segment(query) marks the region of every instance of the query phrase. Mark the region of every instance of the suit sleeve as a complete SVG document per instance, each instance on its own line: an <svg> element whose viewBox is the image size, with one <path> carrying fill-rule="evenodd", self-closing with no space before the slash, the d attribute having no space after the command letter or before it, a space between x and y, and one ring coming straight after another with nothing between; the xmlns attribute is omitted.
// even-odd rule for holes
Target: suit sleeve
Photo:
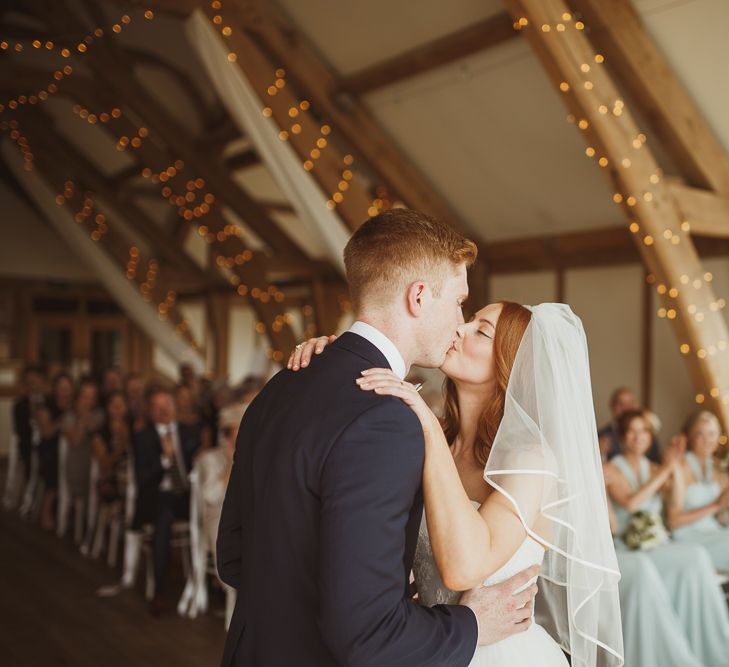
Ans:
<svg viewBox="0 0 729 667"><path fill-rule="evenodd" d="M159 486L163 476L163 471L159 459L158 450L154 441L145 431L133 437L132 443L134 452L134 459L136 483L139 489L146 489L155 486Z"/></svg>
<svg viewBox="0 0 729 667"><path fill-rule="evenodd" d="M414 498L421 483L424 444L421 426L410 409L395 398L380 401L348 427L333 446L324 465L321 481L321 514L319 578L321 601L319 622L322 633L337 662L350 667L377 665L381 667L442 666L465 667L472 660L477 640L477 622L471 610L458 605L427 608L415 604L405 596L404 554L406 526Z"/></svg>

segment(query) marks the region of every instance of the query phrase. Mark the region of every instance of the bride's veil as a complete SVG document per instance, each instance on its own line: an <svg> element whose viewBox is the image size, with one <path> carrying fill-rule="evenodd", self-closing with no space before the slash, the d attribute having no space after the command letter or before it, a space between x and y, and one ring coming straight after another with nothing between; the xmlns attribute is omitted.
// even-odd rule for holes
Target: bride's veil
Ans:
<svg viewBox="0 0 729 667"><path fill-rule="evenodd" d="M550 618L549 628L565 651L570 652L572 666L623 665L623 648L618 589L619 573L609 523L592 397L587 345L581 321L568 306L561 304L543 304L530 308L532 316L519 347L506 392L503 418L493 443L484 475L485 480L510 500L530 536L547 549L541 572L540 595Z"/></svg>

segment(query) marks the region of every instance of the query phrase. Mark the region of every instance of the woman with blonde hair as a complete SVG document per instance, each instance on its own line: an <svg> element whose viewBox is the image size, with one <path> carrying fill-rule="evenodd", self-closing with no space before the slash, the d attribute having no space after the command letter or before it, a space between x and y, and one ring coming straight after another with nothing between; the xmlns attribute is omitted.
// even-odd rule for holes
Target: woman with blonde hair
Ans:
<svg viewBox="0 0 729 667"><path fill-rule="evenodd" d="M715 458L721 433L719 420L713 413L703 410L691 416L684 429L688 442L688 448L680 468L680 474L676 475L668 508L668 526L672 529L674 540L694 542L704 546L708 551L716 568L729 573L729 531L716 518L729 507L729 477L726 473L716 469Z"/></svg>
<svg viewBox="0 0 729 667"><path fill-rule="evenodd" d="M729 667L729 617L725 600L716 581L713 565L705 548L697 544L671 541L663 529L664 500L680 475L682 456L685 446L684 437L675 437L664 453L663 463L659 465L649 461L646 455L651 445L654 427L650 414L642 410L632 410L623 414L617 423L623 452L605 465L605 479L608 495L615 509L615 542L617 552L637 549L654 563L693 653L708 667ZM650 542L629 539L630 532L634 535L651 533ZM654 530L645 530L646 525L652 525ZM663 594L656 588L656 596ZM663 540L654 538L663 534ZM654 641L650 636L645 641Z"/></svg>

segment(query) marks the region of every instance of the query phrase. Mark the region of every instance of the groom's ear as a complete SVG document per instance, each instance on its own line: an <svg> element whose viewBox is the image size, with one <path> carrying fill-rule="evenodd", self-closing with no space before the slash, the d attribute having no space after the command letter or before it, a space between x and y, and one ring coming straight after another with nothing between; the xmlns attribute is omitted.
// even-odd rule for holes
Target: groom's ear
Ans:
<svg viewBox="0 0 729 667"><path fill-rule="evenodd" d="M407 288L406 297L406 304L410 315L414 317L420 317L422 314L423 303L427 290L426 284L422 281L416 281Z"/></svg>

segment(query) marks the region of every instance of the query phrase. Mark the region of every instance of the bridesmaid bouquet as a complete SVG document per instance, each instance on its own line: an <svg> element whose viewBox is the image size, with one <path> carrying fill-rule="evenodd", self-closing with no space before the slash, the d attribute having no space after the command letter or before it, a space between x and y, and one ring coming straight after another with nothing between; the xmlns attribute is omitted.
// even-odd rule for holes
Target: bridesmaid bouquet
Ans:
<svg viewBox="0 0 729 667"><path fill-rule="evenodd" d="M623 534L623 541L631 550L648 550L652 549L666 541L669 536L660 515L655 513L639 511L632 515L626 528Z"/></svg>

